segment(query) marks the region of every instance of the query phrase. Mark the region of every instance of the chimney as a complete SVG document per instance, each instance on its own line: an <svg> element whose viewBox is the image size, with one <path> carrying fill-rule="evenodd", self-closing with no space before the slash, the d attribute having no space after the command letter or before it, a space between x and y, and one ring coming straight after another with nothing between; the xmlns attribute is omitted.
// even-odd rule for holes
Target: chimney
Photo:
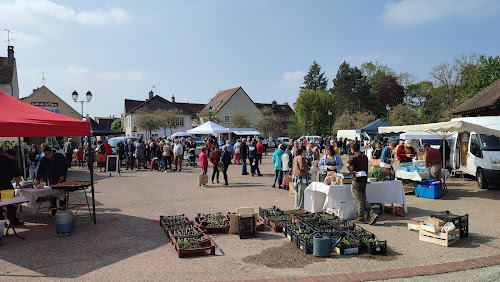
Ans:
<svg viewBox="0 0 500 282"><path fill-rule="evenodd" d="M175 97L173 93L171 97L171 102L174 103L175 103Z"/></svg>
<svg viewBox="0 0 500 282"><path fill-rule="evenodd" d="M288 105L287 100L286 102L285 100L284 105Z"/></svg>
<svg viewBox="0 0 500 282"><path fill-rule="evenodd" d="M152 99L154 95L153 91L150 91L149 94L149 100L151 100Z"/></svg>
<svg viewBox="0 0 500 282"><path fill-rule="evenodd" d="M274 99L271 104L271 108L274 109L277 104L277 103Z"/></svg>
<svg viewBox="0 0 500 282"><path fill-rule="evenodd" d="M8 46L8 66L13 67L14 65L15 60L14 57L14 47L12 46Z"/></svg>

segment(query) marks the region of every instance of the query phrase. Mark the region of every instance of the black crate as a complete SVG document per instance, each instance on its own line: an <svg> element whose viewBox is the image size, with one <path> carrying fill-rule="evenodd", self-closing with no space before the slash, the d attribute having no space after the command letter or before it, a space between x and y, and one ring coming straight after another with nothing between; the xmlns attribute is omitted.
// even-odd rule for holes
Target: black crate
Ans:
<svg viewBox="0 0 500 282"><path fill-rule="evenodd" d="M254 238L255 236L255 232L256 228L255 223L255 217L253 214L252 216L246 217L238 216L238 232L240 239Z"/></svg>
<svg viewBox="0 0 500 282"><path fill-rule="evenodd" d="M431 217L437 218L442 220L446 222L453 222L453 223L457 229L460 229L460 236L461 238L468 237L469 231L469 225L468 214L466 214L462 216L454 215L449 211L444 211L442 212L436 213L431 215Z"/></svg>
<svg viewBox="0 0 500 282"><path fill-rule="evenodd" d="M313 240L308 238L310 237L305 238L299 237L298 240L298 248L302 251L307 254L311 254L312 252L312 241L310 246L308 243L309 240Z"/></svg>
<svg viewBox="0 0 500 282"><path fill-rule="evenodd" d="M387 241L378 241L378 243L373 243L371 242L362 244L362 249L366 252L372 255L383 255L387 254Z"/></svg>

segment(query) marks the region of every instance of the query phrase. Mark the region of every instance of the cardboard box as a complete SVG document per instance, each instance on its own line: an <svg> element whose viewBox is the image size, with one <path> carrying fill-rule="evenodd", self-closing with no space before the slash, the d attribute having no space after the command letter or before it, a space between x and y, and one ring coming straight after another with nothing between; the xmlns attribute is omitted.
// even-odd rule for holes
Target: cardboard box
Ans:
<svg viewBox="0 0 500 282"><path fill-rule="evenodd" d="M336 183L339 185L348 184L352 183L352 179L346 179L337 177L336 179Z"/></svg>
<svg viewBox="0 0 500 282"><path fill-rule="evenodd" d="M442 232L442 227L440 226L430 226L423 224L422 223L419 230L422 230L433 233L438 233Z"/></svg>
<svg viewBox="0 0 500 282"><path fill-rule="evenodd" d="M419 231L420 229L420 225L421 227L422 222L412 222L407 224L409 232L410 231Z"/></svg>
<svg viewBox="0 0 500 282"><path fill-rule="evenodd" d="M230 213L229 216L230 220L229 225L230 226L229 231L230 234L238 234L238 213ZM255 217L255 226L259 225L258 224L258 217L259 219L258 213L253 213ZM249 214L247 213L240 213L243 214ZM240 210L243 211L245 211L245 209ZM252 210L253 212L253 208L251 208Z"/></svg>
<svg viewBox="0 0 500 282"><path fill-rule="evenodd" d="M437 218L428 218L428 219L424 221L424 225L427 225L431 224L433 226L444 226L445 222L444 221Z"/></svg>

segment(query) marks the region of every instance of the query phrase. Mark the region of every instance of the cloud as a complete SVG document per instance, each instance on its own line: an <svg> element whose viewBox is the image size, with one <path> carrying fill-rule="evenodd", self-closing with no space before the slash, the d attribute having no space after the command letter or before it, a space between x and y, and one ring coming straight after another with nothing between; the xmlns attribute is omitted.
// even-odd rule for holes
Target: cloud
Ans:
<svg viewBox="0 0 500 282"><path fill-rule="evenodd" d="M499 10L497 3L493 0L413 0L403 0L399 2L390 2L386 4L386 8L381 17L386 23L394 25L417 25L435 21L450 16L464 18L472 18L484 16Z"/></svg>
<svg viewBox="0 0 500 282"><path fill-rule="evenodd" d="M107 72L93 72L87 68L74 66L69 66L63 73L70 78L77 79L87 79L105 81L138 81L144 78L144 71L129 71Z"/></svg>
<svg viewBox="0 0 500 282"><path fill-rule="evenodd" d="M13 1L0 1L0 11L2 11L2 15L0 18L0 24L9 27L14 26L19 27L36 28L37 31L41 31L45 33L49 33L53 30L58 31L70 24L77 25L103 25L126 22L132 19L127 12L120 8L97 9L88 11L77 11L72 8L54 3L54 2L46 0L15 0Z"/></svg>
<svg viewBox="0 0 500 282"><path fill-rule="evenodd" d="M282 75L281 80L281 84L288 88L297 89L303 84L303 80L306 73L302 71L296 70L298 71L290 72L286 72Z"/></svg>

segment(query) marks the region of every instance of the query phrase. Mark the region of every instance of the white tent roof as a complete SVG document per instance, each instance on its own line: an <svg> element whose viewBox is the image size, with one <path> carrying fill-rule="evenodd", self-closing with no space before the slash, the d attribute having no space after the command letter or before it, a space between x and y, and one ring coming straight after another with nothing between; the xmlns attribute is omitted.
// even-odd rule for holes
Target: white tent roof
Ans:
<svg viewBox="0 0 500 282"><path fill-rule="evenodd" d="M410 132L405 132L400 134L400 139L407 140L417 139L434 140L439 140L443 138L441 137L443 133L440 132L436 134L431 133L427 132L418 132L412 131Z"/></svg>
<svg viewBox="0 0 500 282"><path fill-rule="evenodd" d="M229 133L233 132L229 129L210 121L207 122L197 127L187 131L187 133L192 134L210 134L225 133Z"/></svg>
<svg viewBox="0 0 500 282"><path fill-rule="evenodd" d="M459 120L459 121L442 122L438 123L422 124L401 126L379 127L379 133L394 133L416 131L423 132L427 132L446 138L454 132L474 132L478 134L483 134L487 135L500 136L500 131L475 124Z"/></svg>
<svg viewBox="0 0 500 282"><path fill-rule="evenodd" d="M190 134L182 131L178 131L180 132L177 132L171 135L172 138L183 137L188 137L192 135Z"/></svg>

